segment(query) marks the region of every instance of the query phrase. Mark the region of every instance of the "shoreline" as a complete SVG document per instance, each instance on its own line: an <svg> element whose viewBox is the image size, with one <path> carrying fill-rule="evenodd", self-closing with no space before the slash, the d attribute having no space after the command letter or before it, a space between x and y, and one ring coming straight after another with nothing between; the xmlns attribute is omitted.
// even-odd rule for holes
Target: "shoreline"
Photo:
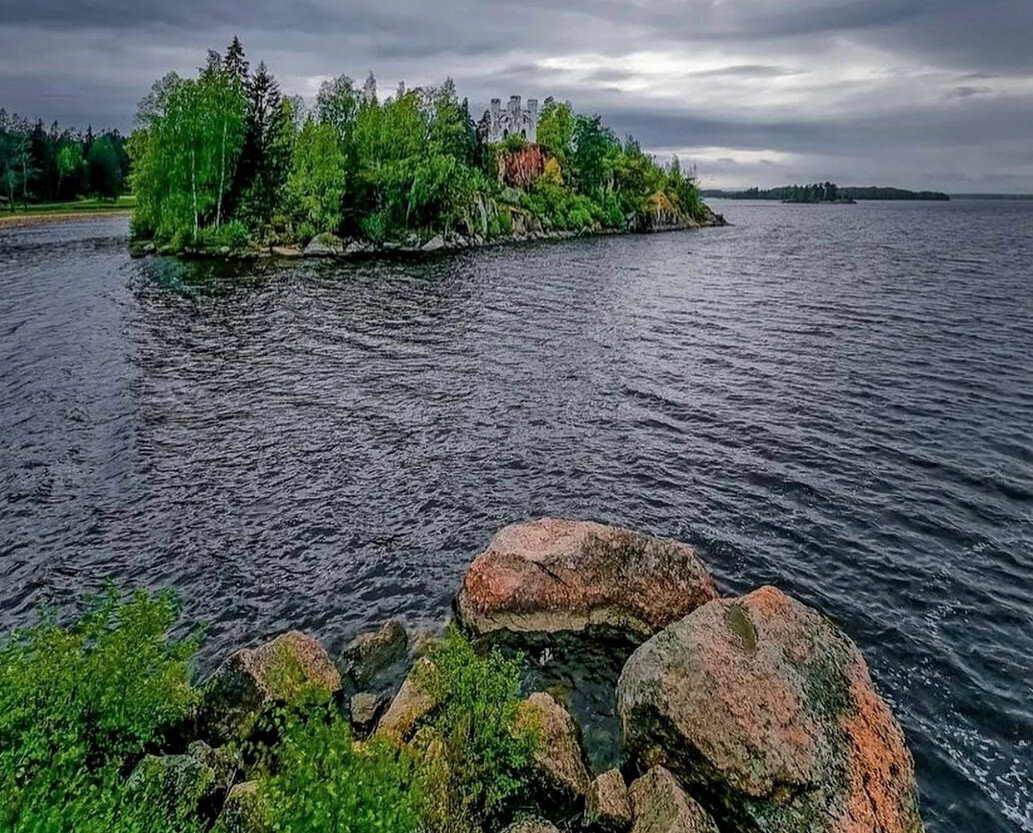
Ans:
<svg viewBox="0 0 1033 833"><path fill-rule="evenodd" d="M103 209L75 212L30 212L11 215L0 215L0 229L28 227L50 223L67 222L79 220L106 219L120 216L131 217L132 209L115 208L110 210Z"/></svg>
<svg viewBox="0 0 1033 833"><path fill-rule="evenodd" d="M576 231L532 231L488 238L477 235L466 237L458 235L445 238L439 232L421 244L384 241L378 243L360 238L341 238L328 234L317 235L305 245L289 244L235 249L225 246L217 248L186 248L177 250L169 246L158 246L152 241L130 240L130 257L170 256L188 260L245 260L275 258L287 260L296 259L319 259L353 261L378 258L422 256L531 242L567 240L577 238L628 235L647 235L730 226L725 217L709 208L702 222L693 221L660 225L641 229L621 228L587 228Z"/></svg>

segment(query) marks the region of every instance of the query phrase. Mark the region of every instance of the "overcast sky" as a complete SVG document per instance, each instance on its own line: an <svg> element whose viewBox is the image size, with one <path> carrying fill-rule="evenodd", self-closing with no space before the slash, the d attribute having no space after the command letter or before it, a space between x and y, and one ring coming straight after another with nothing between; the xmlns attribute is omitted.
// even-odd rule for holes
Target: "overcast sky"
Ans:
<svg viewBox="0 0 1033 833"><path fill-rule="evenodd" d="M155 79L171 69L188 74L237 32L253 62L264 58L287 92L311 99L322 79L342 72L361 79L372 69L386 92L402 79L410 86L453 78L478 115L492 96L521 95L570 99L578 110L600 113L619 134L634 133L646 149L696 163L704 186L770 185L816 180L964 191L1033 192L1033 0L477 0L146 0L0 0L0 107L73 125L131 127L136 104Z"/></svg>

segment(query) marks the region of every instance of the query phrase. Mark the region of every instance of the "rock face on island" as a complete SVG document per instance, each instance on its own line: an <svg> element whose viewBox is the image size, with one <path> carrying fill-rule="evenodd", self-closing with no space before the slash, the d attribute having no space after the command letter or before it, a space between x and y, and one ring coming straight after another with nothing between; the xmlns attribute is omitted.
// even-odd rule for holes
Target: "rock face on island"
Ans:
<svg viewBox="0 0 1033 833"><path fill-rule="evenodd" d="M718 596L713 579L688 545L596 523L548 518L504 527L470 565L464 577L456 603L457 613L464 627L478 636L497 632L534 633L582 632L594 626L613 628L638 642Z"/></svg>
<svg viewBox="0 0 1033 833"><path fill-rule="evenodd" d="M852 641L828 619L770 586L740 598L713 601L673 624L639 647L627 662L618 685L618 707L629 751L647 766L666 766L726 829L772 833L915 833L922 831L912 761L899 725L874 689L864 659Z"/></svg>

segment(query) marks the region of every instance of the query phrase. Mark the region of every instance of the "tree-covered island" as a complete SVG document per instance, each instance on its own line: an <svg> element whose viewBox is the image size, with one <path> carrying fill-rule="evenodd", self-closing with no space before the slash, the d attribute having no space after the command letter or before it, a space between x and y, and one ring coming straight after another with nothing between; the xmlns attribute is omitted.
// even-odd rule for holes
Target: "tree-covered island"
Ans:
<svg viewBox="0 0 1033 833"><path fill-rule="evenodd" d="M720 222L703 203L693 175L684 172L676 158L664 165L644 152L631 136L621 143L597 116L576 113L570 104L546 99L537 118L536 143L516 133L490 143L484 119L478 126L450 79L436 87L399 88L390 96L380 96L372 73L361 86L345 75L324 82L311 109L299 98L286 97L263 62L252 69L236 37L223 55L212 51L195 79L170 73L157 82L139 107L138 124L128 144L137 203L131 226L137 251L256 253L274 247L311 247L325 253L356 252L385 248L433 249L514 237L553 236L602 230L649 230Z"/></svg>

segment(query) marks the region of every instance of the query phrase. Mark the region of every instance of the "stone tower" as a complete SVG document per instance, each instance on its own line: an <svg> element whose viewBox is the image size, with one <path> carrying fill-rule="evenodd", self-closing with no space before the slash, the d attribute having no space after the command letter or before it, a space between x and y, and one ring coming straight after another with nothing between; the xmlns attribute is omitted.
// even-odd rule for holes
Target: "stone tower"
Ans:
<svg viewBox="0 0 1033 833"><path fill-rule="evenodd" d="M484 120L487 125L487 143L501 143L511 136L519 136L529 143L535 143L538 117L538 103L536 99L528 99L526 107L522 106L520 96L512 95L504 110L500 98L493 98Z"/></svg>

